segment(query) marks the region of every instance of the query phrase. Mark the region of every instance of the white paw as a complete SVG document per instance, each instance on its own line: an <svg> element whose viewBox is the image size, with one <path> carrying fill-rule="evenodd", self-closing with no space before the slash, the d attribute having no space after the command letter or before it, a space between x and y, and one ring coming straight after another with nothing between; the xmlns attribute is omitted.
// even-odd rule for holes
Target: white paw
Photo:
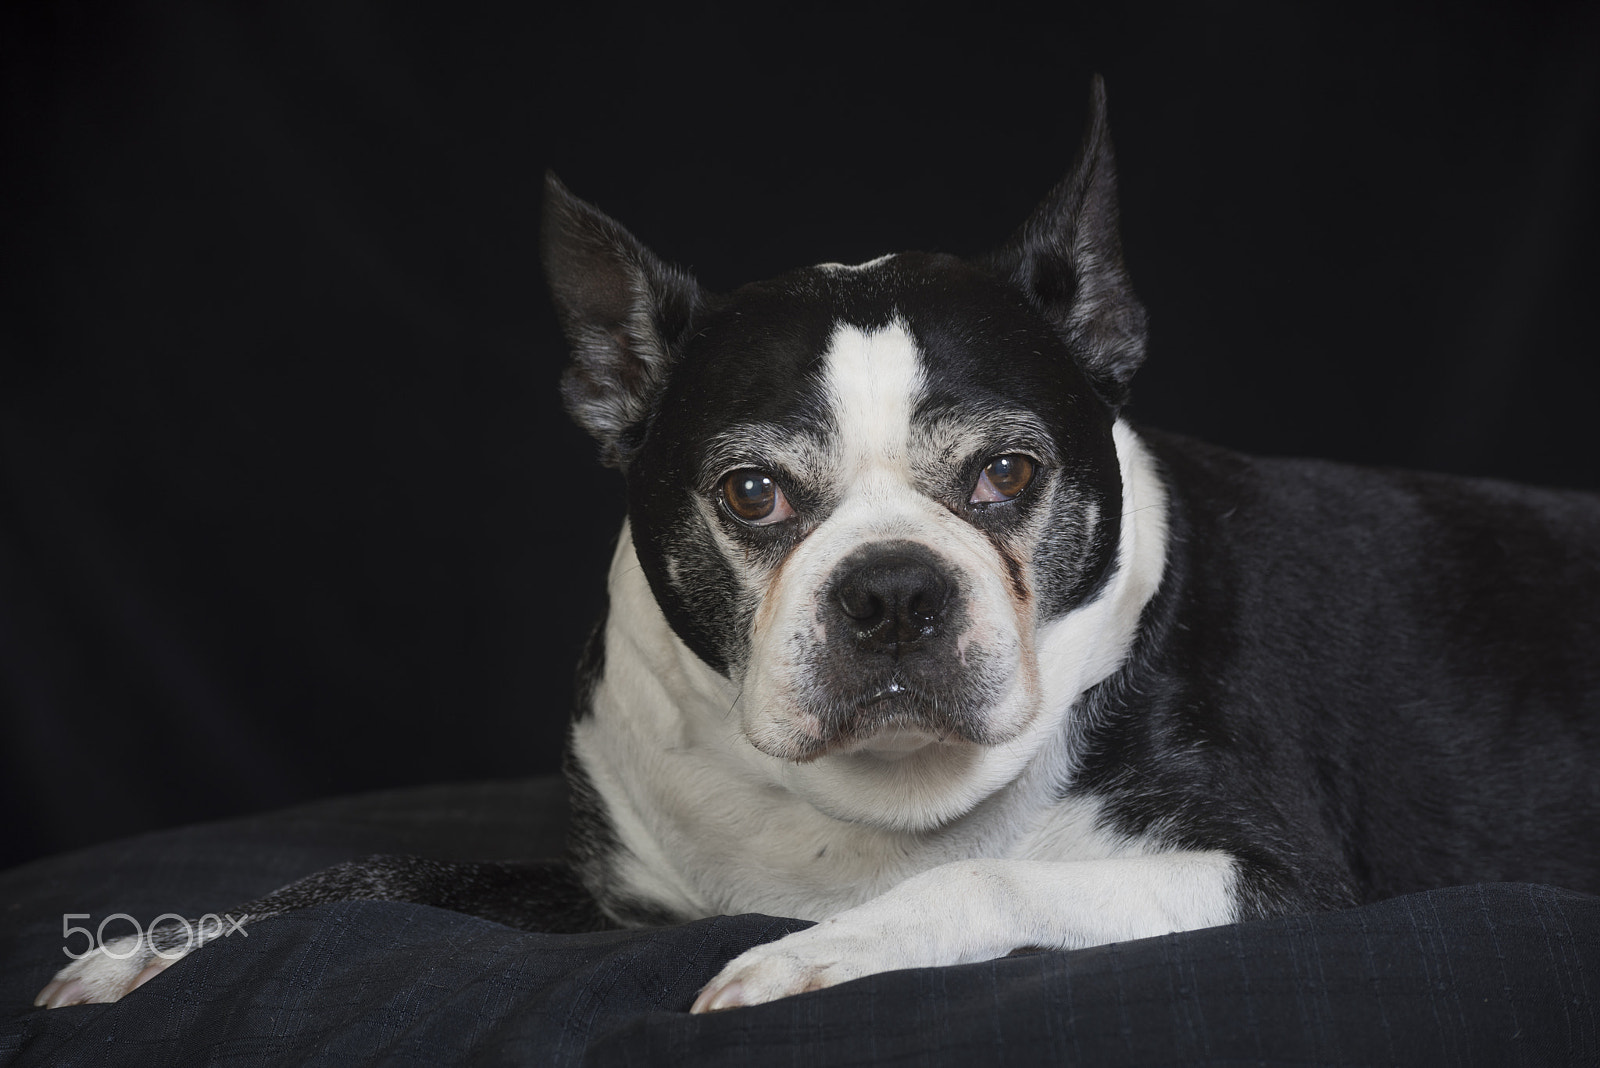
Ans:
<svg viewBox="0 0 1600 1068"><path fill-rule="evenodd" d="M35 998L33 1005L54 1008L77 1004L114 1002L151 979L188 952L184 947L164 948L159 955L146 937L128 935L108 942L61 969Z"/></svg>
<svg viewBox="0 0 1600 1068"><path fill-rule="evenodd" d="M715 978L702 989L690 1011L702 1013L759 1004L804 992L821 989L869 975L905 966L897 957L883 952L878 946L843 932L832 919L817 926L753 948L730 961Z"/></svg>

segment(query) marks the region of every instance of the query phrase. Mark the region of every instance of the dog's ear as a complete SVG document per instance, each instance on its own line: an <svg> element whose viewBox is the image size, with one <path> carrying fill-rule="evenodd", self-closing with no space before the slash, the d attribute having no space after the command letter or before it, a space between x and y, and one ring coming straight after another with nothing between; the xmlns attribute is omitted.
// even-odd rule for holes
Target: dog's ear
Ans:
<svg viewBox="0 0 1600 1068"><path fill-rule="evenodd" d="M663 263L621 225L570 192L552 173L546 173L541 228L541 259L563 330L572 348L572 363L562 379L563 400L576 422L600 441L604 463L625 468L637 443L636 437L665 378L676 345L681 341L701 300L699 287L689 274Z"/></svg>
<svg viewBox="0 0 1600 1068"><path fill-rule="evenodd" d="M1092 81L1090 121L1078 159L1069 175L1055 187L1008 242L988 258L990 268L1019 286L1078 356L1108 402L1119 408L1126 400L1132 376L1143 360L1147 333L1146 312L1135 296L1123 262L1119 234L1114 155L1109 134L1104 83L1098 74Z"/></svg>

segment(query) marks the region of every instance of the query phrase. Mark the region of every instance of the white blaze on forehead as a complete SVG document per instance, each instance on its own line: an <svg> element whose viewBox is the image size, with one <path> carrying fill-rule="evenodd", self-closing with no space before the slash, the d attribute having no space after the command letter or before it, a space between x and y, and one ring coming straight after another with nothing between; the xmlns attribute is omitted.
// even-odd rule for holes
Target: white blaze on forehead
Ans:
<svg viewBox="0 0 1600 1068"><path fill-rule="evenodd" d="M848 265L836 262L819 263L816 268L830 274L839 274L864 271L882 265L895 257L896 253L889 253L861 263Z"/></svg>
<svg viewBox="0 0 1600 1068"><path fill-rule="evenodd" d="M906 466L913 414L921 394L924 380L922 362L915 342L904 324L897 320L885 327L870 331L844 324L836 328L825 358L825 389L837 430L840 459L847 471L879 465Z"/></svg>

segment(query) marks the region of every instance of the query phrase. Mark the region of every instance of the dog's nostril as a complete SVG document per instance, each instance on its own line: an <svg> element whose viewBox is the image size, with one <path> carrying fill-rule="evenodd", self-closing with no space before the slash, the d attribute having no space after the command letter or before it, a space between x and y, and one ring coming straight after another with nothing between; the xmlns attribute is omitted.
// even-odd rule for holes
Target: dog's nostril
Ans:
<svg viewBox="0 0 1600 1068"><path fill-rule="evenodd" d="M943 589L933 589L916 592L908 601L907 606L908 611L914 618L927 621L936 617L943 605L945 597Z"/></svg>
<svg viewBox="0 0 1600 1068"><path fill-rule="evenodd" d="M842 609L848 617L857 621L866 621L883 615L883 602L879 597L859 584L847 583L839 588L839 599Z"/></svg>

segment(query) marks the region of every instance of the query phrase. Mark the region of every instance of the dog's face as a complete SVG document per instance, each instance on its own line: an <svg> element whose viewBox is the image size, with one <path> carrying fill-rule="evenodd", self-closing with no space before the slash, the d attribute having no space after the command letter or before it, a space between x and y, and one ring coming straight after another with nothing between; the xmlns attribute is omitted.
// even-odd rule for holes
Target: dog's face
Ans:
<svg viewBox="0 0 1600 1068"><path fill-rule="evenodd" d="M576 360L564 384L569 407L626 475L633 546L662 614L683 644L738 691L734 712L748 744L773 758L829 768L821 777L866 776L962 777L983 750L1011 743L1037 721L1051 696L1039 664L1041 633L1096 598L1117 565L1123 491L1112 427L1143 346L1143 317L1123 274L1116 237L1112 165L1099 92L1094 121L1077 167L1006 247L977 262L919 253L890 256L859 266L821 265L715 296L657 260L617 224L548 181L544 259Z"/></svg>
<svg viewBox="0 0 1600 1068"><path fill-rule="evenodd" d="M1051 330L1021 300L982 272L951 258L899 255L860 268L816 267L741 290L701 316L629 468L631 524L637 551L667 618L700 657L738 683L740 724L752 745L773 756L802 762L859 748L893 751L931 741L992 745L1015 737L1039 710L1033 638L1037 625L1074 607L1101 582L1116 547L1118 476L1110 435L1111 415Z"/></svg>

